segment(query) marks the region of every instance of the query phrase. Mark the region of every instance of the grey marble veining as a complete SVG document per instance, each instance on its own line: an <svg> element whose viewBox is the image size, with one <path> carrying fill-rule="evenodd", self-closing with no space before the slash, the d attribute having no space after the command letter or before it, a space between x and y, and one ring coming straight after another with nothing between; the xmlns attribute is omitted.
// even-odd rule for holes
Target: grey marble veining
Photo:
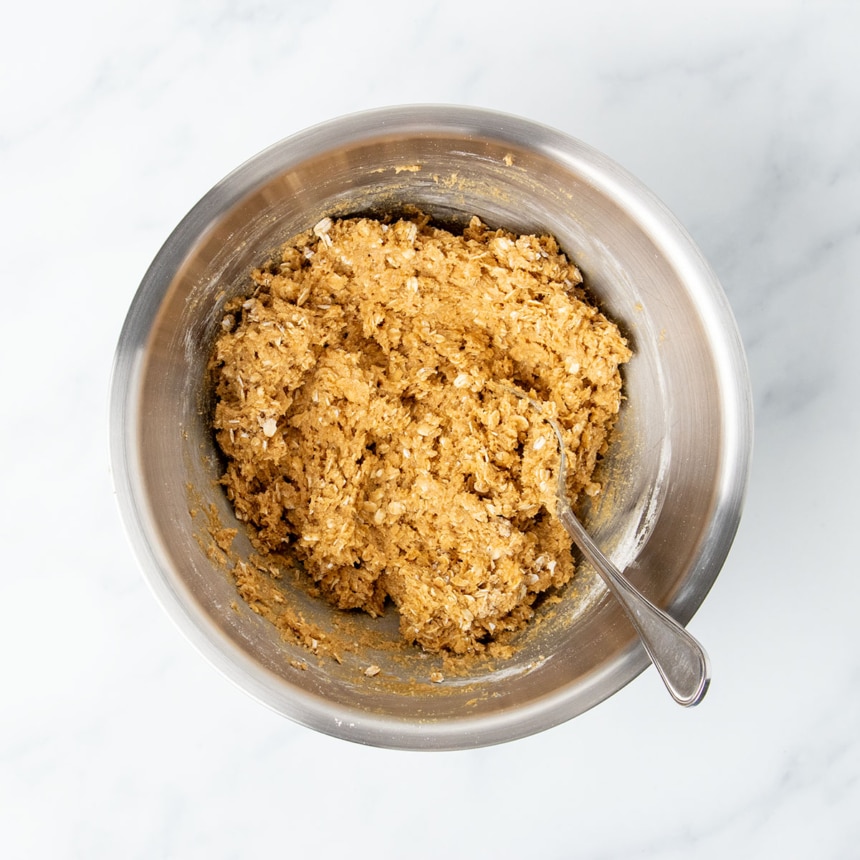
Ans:
<svg viewBox="0 0 860 860"><path fill-rule="evenodd" d="M856 344L860 313L857 262L860 257L860 10L850 2L562 3L422 4L182 2L51 3L7 9L0 39L0 274L4 303L0 445L4 453L0 729L0 855L7 857L243 857L260 855L390 857L484 857L597 858L856 857L860 848L860 632L857 564L858 398ZM133 291L160 244L193 203L224 174L263 147L316 121L363 108L410 102L468 103L504 110L555 126L607 152L648 184L687 226L723 281L745 341L756 402L756 453L745 516L728 563L690 628L708 647L714 666L714 685L699 709L681 712L668 702L652 670L596 709L553 731L500 747L459 754L417 755L360 748L295 727L236 691L188 647L149 594L126 542L114 506L107 460L107 389L114 345Z"/></svg>

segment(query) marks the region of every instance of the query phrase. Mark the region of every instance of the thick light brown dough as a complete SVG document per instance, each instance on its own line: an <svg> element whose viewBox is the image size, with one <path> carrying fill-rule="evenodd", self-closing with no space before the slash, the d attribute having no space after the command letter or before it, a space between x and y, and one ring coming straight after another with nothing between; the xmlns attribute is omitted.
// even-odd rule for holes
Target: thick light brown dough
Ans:
<svg viewBox="0 0 860 860"><path fill-rule="evenodd" d="M397 605L403 637L432 652L475 653L503 630L518 630L533 614L532 605L540 593L566 583L573 573L569 539L554 517L558 451L552 430L532 406L498 385L513 384L543 401L562 426L570 458L569 495L600 492L591 475L620 407L620 365L631 355L617 328L584 298L580 274L549 237L516 236L473 220L461 236L417 218L388 224L373 219L324 220L283 247L274 258L252 273L251 297L230 303L212 358L217 398L213 424L227 464L223 481L238 518L251 526L252 537L261 552L294 551L325 596L337 607L380 614L388 597Z"/></svg>

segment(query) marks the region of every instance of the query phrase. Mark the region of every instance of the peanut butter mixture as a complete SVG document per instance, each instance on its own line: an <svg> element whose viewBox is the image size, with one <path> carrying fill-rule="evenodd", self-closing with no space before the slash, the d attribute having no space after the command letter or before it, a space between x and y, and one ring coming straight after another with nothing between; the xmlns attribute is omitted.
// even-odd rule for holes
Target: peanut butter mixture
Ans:
<svg viewBox="0 0 860 860"><path fill-rule="evenodd" d="M433 653L476 654L503 631L518 630L531 618L537 597L566 583L574 573L569 538L554 517L558 449L552 430L533 406L504 388L513 385L541 401L562 426L570 459L569 497L600 492L591 476L619 410L622 389L619 368L631 355L617 328L586 300L579 272L550 237L520 236L488 228L475 217L461 236L433 226L422 216L390 223L364 218L322 222L284 245L266 264L251 273L250 297L229 303L211 361L217 387L213 430L227 461L223 482L238 519L249 524L252 539L260 553L293 552L333 606L381 614L388 599L398 608L402 637Z"/></svg>

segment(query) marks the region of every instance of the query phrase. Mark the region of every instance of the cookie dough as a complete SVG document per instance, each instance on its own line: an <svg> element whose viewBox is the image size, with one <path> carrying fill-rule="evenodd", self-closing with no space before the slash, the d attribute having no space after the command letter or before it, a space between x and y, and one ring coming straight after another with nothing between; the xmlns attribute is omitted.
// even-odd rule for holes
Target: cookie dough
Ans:
<svg viewBox="0 0 860 860"><path fill-rule="evenodd" d="M388 222L366 218L324 220L289 242L252 274L247 297L228 303L211 361L217 395L212 427L227 462L223 482L238 519L246 523L259 552L295 554L322 593L336 607L379 615L389 599L399 612L401 636L431 652L475 654L503 631L518 630L530 620L537 597L566 583L574 573L569 538L554 517L558 449L551 429L531 404L505 390L505 384L532 394L562 426L569 458L569 497L600 492L592 471L606 447L622 398L620 366L631 354L617 327L586 299L580 273L549 236L520 236L487 227L475 217L461 235L433 226L425 216Z"/></svg>

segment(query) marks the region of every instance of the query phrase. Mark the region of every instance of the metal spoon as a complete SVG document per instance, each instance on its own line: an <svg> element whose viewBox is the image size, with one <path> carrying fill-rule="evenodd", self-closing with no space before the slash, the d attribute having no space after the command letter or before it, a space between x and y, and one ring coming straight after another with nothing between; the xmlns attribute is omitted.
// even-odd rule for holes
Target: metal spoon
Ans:
<svg viewBox="0 0 860 860"><path fill-rule="evenodd" d="M684 706L696 705L703 699L710 682L710 664L706 653L700 643L672 618L653 604L633 586L597 546L575 515L568 501L566 490L567 459L561 429L553 418L543 413L541 404L517 389L505 386L511 393L530 402L551 426L558 441L560 456L557 491L557 517L585 557L598 572L624 610L637 632L649 656L674 700Z"/></svg>

